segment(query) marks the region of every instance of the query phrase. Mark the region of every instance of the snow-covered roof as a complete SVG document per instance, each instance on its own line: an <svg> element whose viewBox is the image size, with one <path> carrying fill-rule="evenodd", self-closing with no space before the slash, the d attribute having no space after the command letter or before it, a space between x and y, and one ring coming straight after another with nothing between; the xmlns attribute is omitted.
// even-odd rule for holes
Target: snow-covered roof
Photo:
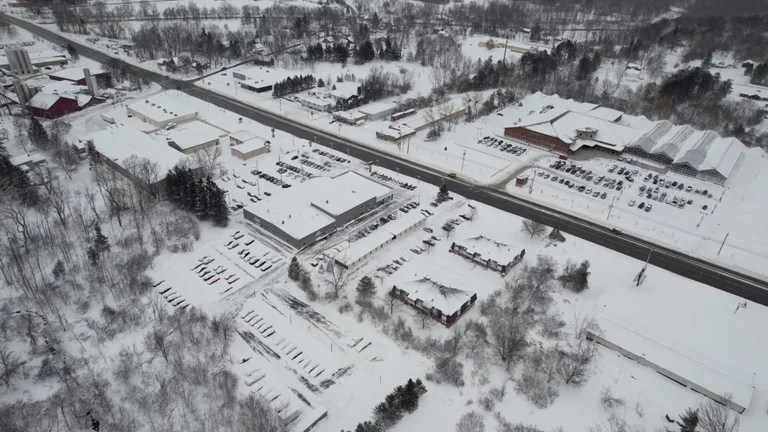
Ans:
<svg viewBox="0 0 768 432"><path fill-rule="evenodd" d="M293 238L300 239L325 228L335 223L335 217L371 199L390 193L391 189L362 175L349 171L336 177L316 177L304 183L298 184L260 202L247 207L247 211L272 224Z"/></svg>
<svg viewBox="0 0 768 432"><path fill-rule="evenodd" d="M748 408L750 404L754 390L753 386L697 359L676 349L639 332L607 316L602 315L598 317L598 322L602 332L601 337L606 340L634 354L644 358L650 362L716 394L722 397L729 397L731 401L741 407Z"/></svg>
<svg viewBox="0 0 768 432"><path fill-rule="evenodd" d="M156 122L163 122L171 120L177 117L183 117L193 115L197 113L195 109L175 98L165 92L141 100L128 106L128 108L145 117L151 119Z"/></svg>
<svg viewBox="0 0 768 432"><path fill-rule="evenodd" d="M244 142L257 137L256 135L248 131L244 130L239 130L230 134L230 137L241 142Z"/></svg>
<svg viewBox="0 0 768 432"><path fill-rule="evenodd" d="M358 84L354 82L339 82L341 83L325 84L330 86L335 84L336 88L335 90L330 90L329 94L336 98L343 99L347 99L354 96L357 96Z"/></svg>
<svg viewBox="0 0 768 432"><path fill-rule="evenodd" d="M66 93L81 93L87 91L89 87L85 86L76 84L70 81L51 81L43 86L41 91L47 93L59 94Z"/></svg>
<svg viewBox="0 0 768 432"><path fill-rule="evenodd" d="M521 248L515 248L509 245L492 240L481 235L454 242L459 246L466 248L467 253L472 254L478 254L479 258L493 260L500 264L507 264L513 262L523 249Z"/></svg>
<svg viewBox="0 0 768 432"><path fill-rule="evenodd" d="M61 96L56 94L44 92L38 92L28 101L28 105L32 107L44 110L48 110L58 101Z"/></svg>
<svg viewBox="0 0 768 432"><path fill-rule="evenodd" d="M135 129L124 126L115 126L93 134L83 139L92 141L96 149L100 154L125 167L126 161L133 156L148 159L158 164L159 179L162 179L173 167L186 158L185 155L171 148L163 142L153 138Z"/></svg>
<svg viewBox="0 0 768 432"><path fill-rule="evenodd" d="M336 117L345 119L351 122L355 122L366 119L367 114L364 113L358 110L353 110L351 111L340 111L332 113Z"/></svg>
<svg viewBox="0 0 768 432"><path fill-rule="evenodd" d="M459 311L464 304L471 299L474 293L460 289L446 286L426 277L420 279L402 283L396 285L397 288L405 292L411 300L416 301L420 300L425 307L430 308L434 308L446 315L451 315Z"/></svg>
<svg viewBox="0 0 768 432"><path fill-rule="evenodd" d="M242 153L246 153L263 148L266 144L265 141L261 140L257 138L253 138L246 141L241 144L231 147Z"/></svg>
<svg viewBox="0 0 768 432"><path fill-rule="evenodd" d="M590 116L614 122L616 121L625 114L621 111L606 107L599 106L586 113Z"/></svg>
<svg viewBox="0 0 768 432"><path fill-rule="evenodd" d="M49 73L49 77L58 78L65 80L72 81L78 81L85 78L84 68L69 68ZM91 75L96 75L104 73L103 71L99 70L91 70Z"/></svg>
<svg viewBox="0 0 768 432"><path fill-rule="evenodd" d="M179 126L169 131L162 131L157 133L160 137L164 136L169 143L173 143L182 150L188 149L219 139L219 137L227 133L206 123L196 120Z"/></svg>
<svg viewBox="0 0 768 432"><path fill-rule="evenodd" d="M380 114L384 112L392 111L396 109L396 104L389 102L380 102L360 107L359 110L362 113L369 116L375 116Z"/></svg>
<svg viewBox="0 0 768 432"><path fill-rule="evenodd" d="M664 120L655 124L652 129L635 140L628 146L638 148L649 154L662 155L671 159L673 164L685 164L698 171L714 171L726 178L731 174L745 147L737 138L724 138L712 131L699 131L688 125L675 126L671 122Z"/></svg>
<svg viewBox="0 0 768 432"><path fill-rule="evenodd" d="M331 106L332 104L333 103L329 101L315 96L307 95L303 95L299 97L300 103L301 101L317 106Z"/></svg>
<svg viewBox="0 0 768 432"><path fill-rule="evenodd" d="M317 192L311 199L311 204L332 216L336 217L353 208L373 198L379 198L391 193L392 189L367 177L352 171L348 171L333 178L327 177L318 178L315 182L319 185Z"/></svg>
<svg viewBox="0 0 768 432"><path fill-rule="evenodd" d="M402 216L380 227L369 235L353 243L336 256L337 260L345 264L349 267L365 256L376 250L382 245L412 228L416 225L420 224L426 219L422 214L413 212Z"/></svg>
<svg viewBox="0 0 768 432"><path fill-rule="evenodd" d="M43 154L35 152L37 153L26 154L15 156L9 159L12 165L17 166L27 164L35 164L46 161L46 158Z"/></svg>

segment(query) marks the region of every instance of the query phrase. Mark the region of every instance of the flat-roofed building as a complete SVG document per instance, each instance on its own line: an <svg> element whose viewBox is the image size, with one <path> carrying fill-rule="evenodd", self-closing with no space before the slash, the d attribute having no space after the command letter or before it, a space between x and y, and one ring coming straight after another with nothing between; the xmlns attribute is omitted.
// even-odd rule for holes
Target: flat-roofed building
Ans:
<svg viewBox="0 0 768 432"><path fill-rule="evenodd" d="M335 177L317 177L244 208L244 218L298 249L306 247L341 226L361 216L385 202L390 201L394 195L392 189L368 177L352 171L348 171Z"/></svg>
<svg viewBox="0 0 768 432"><path fill-rule="evenodd" d="M263 141L257 138L253 138L243 143L231 147L231 154L236 157L242 160L247 160L256 156L270 152L270 141Z"/></svg>
<svg viewBox="0 0 768 432"><path fill-rule="evenodd" d="M181 152L187 154L191 154L218 145L220 137L225 136L225 132L204 122L195 120L177 127L169 131L160 132L163 134L168 145Z"/></svg>
<svg viewBox="0 0 768 432"><path fill-rule="evenodd" d="M162 128L167 126L172 123L177 125L197 119L197 111L187 105L165 93L159 94L145 98L128 106L129 113L145 122L149 123L158 128Z"/></svg>

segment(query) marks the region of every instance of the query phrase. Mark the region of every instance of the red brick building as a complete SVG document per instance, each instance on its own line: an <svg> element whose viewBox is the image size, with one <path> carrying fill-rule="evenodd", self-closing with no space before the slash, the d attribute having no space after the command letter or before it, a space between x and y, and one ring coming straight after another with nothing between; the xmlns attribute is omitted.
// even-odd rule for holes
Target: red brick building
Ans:
<svg viewBox="0 0 768 432"><path fill-rule="evenodd" d="M570 144L556 137L540 133L529 129L525 127L508 127L504 129L504 135L530 144L545 148L552 151L564 154L568 154L569 152Z"/></svg>

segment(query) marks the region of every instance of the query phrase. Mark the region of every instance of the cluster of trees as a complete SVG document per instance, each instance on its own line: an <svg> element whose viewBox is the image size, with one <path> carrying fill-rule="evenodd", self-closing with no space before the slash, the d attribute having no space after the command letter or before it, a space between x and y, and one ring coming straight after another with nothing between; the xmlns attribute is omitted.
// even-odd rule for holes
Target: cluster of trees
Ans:
<svg viewBox="0 0 768 432"><path fill-rule="evenodd" d="M349 55L349 51L343 42L337 42L333 44L327 44L324 49L323 45L319 42L315 44L307 46L306 51L306 60L311 61L320 61L337 62L346 65Z"/></svg>
<svg viewBox="0 0 768 432"><path fill-rule="evenodd" d="M397 43L393 41L391 37L387 35L383 42L381 40L377 40L375 44L369 39L362 42L358 45L355 51L355 59L358 64L363 64L372 61L376 59L388 61L396 61L402 59L402 52L401 48Z"/></svg>
<svg viewBox="0 0 768 432"><path fill-rule="evenodd" d="M257 41L253 30L241 29L234 31L223 31L217 24L210 24L202 27L195 23L184 21L173 21L162 23L144 23L130 35L136 52L139 57L151 59L181 57L182 64L173 66L181 68L186 67L191 67L194 62L191 57L203 59L208 63L218 65L225 59L238 59L248 55L252 52Z"/></svg>
<svg viewBox="0 0 768 432"><path fill-rule="evenodd" d="M756 65L751 72L750 83L758 85L768 85L768 62L764 62Z"/></svg>
<svg viewBox="0 0 768 432"><path fill-rule="evenodd" d="M385 71L380 67L372 67L360 87L362 98L369 102L378 100L386 97L398 95L408 92L412 88L413 78L413 73L402 67L397 74L389 71Z"/></svg>
<svg viewBox="0 0 768 432"><path fill-rule="evenodd" d="M317 80L313 75L299 75L287 78L274 84L273 89L273 97L278 98L294 93L310 89L316 86Z"/></svg>
<svg viewBox="0 0 768 432"><path fill-rule="evenodd" d="M719 74L712 74L707 70L699 67L677 70L674 74L664 80L659 87L658 92L659 98L678 104L692 101L700 102L709 100L715 102L719 102L731 91L732 85L730 80L721 80Z"/></svg>
<svg viewBox="0 0 768 432"><path fill-rule="evenodd" d="M428 391L419 378L415 380L409 379L405 385L398 386L389 394L385 398L385 400L376 406L373 413L374 421L366 421L358 424L353 432L381 432L389 429L397 423L405 414L414 412L418 407L420 397Z"/></svg>
<svg viewBox="0 0 768 432"><path fill-rule="evenodd" d="M224 227L228 225L230 212L226 199L226 193L209 177L202 179L190 168L175 166L166 177L166 194L170 202L174 204L179 208L194 213L201 220L209 220L216 226Z"/></svg>

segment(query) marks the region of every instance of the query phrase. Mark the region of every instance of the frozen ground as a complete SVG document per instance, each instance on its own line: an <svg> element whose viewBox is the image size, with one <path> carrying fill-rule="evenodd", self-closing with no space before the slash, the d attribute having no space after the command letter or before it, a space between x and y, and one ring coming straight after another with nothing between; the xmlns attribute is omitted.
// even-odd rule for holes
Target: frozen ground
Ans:
<svg viewBox="0 0 768 432"><path fill-rule="evenodd" d="M644 263L567 235L564 243L533 239L521 231L521 219L459 196L435 208L427 204L438 193L435 187L377 168L378 172L418 186L413 192L399 188L395 203L345 227L325 241L298 252L244 221L241 212L234 212L229 228L221 229L203 225L202 235L191 252L159 254L151 273L158 302L174 310L187 302L211 314L227 311L237 314L237 327L242 336L235 341L229 354L242 391L267 396L286 419L295 416L295 430L319 420L314 430L328 432L354 428L357 423L370 418L371 410L396 386L411 378L424 378L432 362L419 353L402 347L388 336L387 325L376 326L350 312L340 312L339 302L312 301L287 278L287 263L295 253L309 271L320 295L328 291L325 268L332 249L345 249L361 228L390 213L399 214L398 206L413 200L432 213L425 224L433 233L420 228L393 241L354 268L341 297L353 300L358 278L373 275L377 289L375 302L389 310L388 291L394 282L429 276L447 285L475 291L480 301L518 276L523 264L533 264L538 254L552 255L562 267L567 260L591 262L590 289L578 295L554 285L552 307L568 322L574 314L597 316L608 311L625 325L755 386L753 400L742 419L742 431L763 430L768 424L765 407L768 402L767 344L757 342L768 322L768 309L747 301L747 308L734 311L741 299L650 266L643 286L636 287L632 280ZM599 401L603 388L610 387L626 404L616 412L651 431L665 425L664 415L676 416L705 398L611 351L601 348L589 380L581 389L561 385L559 398L546 409L538 409L515 391L513 382L491 349L483 356L463 355L465 387L459 388L426 382L428 390L416 412L405 417L393 430L398 431L453 429L458 418L468 410L480 411L492 430L496 421L476 404L480 396L507 381L507 394L495 409L511 422L524 422L548 430L558 426L580 431L608 416ZM270 129L180 93L168 92L185 104L198 109L200 119L230 133L244 129L273 143L272 152L244 162L230 156L227 138L220 143L229 181L217 180L229 193L231 200L249 201L250 194L281 193L281 189L263 180L253 187L250 171L257 168L277 175L275 162L306 154L319 164L327 160L305 142L278 131L273 139ZM525 261L504 278L447 251L451 242L480 235L527 251ZM73 116L72 139L107 127L98 113L111 112L118 123L148 129L139 119L127 117L124 105L102 107ZM449 338L451 330L428 320L424 329L414 309L394 302L392 315L404 318L419 337ZM626 206L625 200L637 193L629 188L615 205L611 219L624 220L632 215L677 219L690 208L656 208L648 214ZM328 171L313 170L312 175L330 175L365 166L363 161L332 163ZM574 193L537 176L533 192ZM440 227L452 218L462 221L449 237ZM208 266L217 275L206 281L193 268ZM482 318L477 304L458 323ZM715 210L705 220L718 216L731 192L729 188ZM611 161L590 160L593 171L613 166ZM270 269L250 258L268 253ZM407 262L388 274L383 268L395 260ZM474 219L466 222L458 216L469 212L471 203L476 209ZM431 249L422 242L433 235L439 239ZM601 201L573 196L579 205ZM88 181L88 171L82 168L77 181ZM543 171L553 159L542 158L538 163ZM230 240L240 244L229 250ZM341 158L348 156L325 148ZM633 187L644 184L640 176ZM483 146L483 151L501 153Z"/></svg>

